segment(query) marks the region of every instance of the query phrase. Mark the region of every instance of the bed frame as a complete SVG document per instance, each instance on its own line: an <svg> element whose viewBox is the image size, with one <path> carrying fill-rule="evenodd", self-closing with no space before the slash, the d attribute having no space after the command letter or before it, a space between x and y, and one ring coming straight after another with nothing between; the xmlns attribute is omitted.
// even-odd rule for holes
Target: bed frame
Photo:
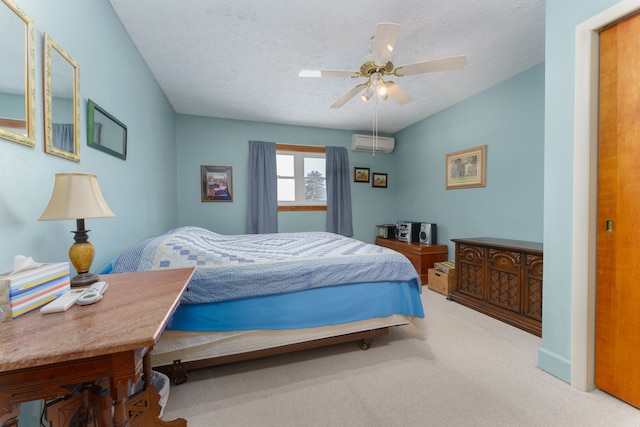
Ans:
<svg viewBox="0 0 640 427"><path fill-rule="evenodd" d="M176 385L185 383L188 379L188 371L198 369L249 360L276 355L321 347L342 343L360 341L359 347L363 350L367 350L370 346L375 337L386 335L390 332L388 327L374 329L356 332L319 339L290 344L264 349L192 361L184 362L175 359L171 365L154 366L153 369L166 374L172 381Z"/></svg>

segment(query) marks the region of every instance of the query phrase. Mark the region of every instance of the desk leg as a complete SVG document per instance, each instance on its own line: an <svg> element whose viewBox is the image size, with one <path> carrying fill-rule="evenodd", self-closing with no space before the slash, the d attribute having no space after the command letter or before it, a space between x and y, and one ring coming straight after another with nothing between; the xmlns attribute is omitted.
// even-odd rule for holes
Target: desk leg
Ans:
<svg viewBox="0 0 640 427"><path fill-rule="evenodd" d="M114 413L113 415L114 427L128 427L129 425L126 408L127 399L128 391L128 384L124 384L121 380L112 391L112 396L114 404ZM115 390L115 396L113 395Z"/></svg>
<svg viewBox="0 0 640 427"><path fill-rule="evenodd" d="M108 381L105 385L106 389L99 384L91 388L89 394L90 404L93 409L98 427L113 427L113 402L110 391L108 388Z"/></svg>
<svg viewBox="0 0 640 427"><path fill-rule="evenodd" d="M144 427L152 425L170 427L186 427L187 423L185 419L179 418L172 421L164 421L159 418L161 407L159 403L160 397L155 388L152 381L153 376L150 361L149 350L145 355L143 359L143 372L142 379L145 383L143 391L135 395L130 397L127 403L127 411L131 427Z"/></svg>

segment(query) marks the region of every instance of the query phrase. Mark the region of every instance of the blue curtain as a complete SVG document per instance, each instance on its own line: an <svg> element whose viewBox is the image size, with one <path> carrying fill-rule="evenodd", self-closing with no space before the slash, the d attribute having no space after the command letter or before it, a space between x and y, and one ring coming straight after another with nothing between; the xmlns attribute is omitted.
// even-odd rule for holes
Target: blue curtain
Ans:
<svg viewBox="0 0 640 427"><path fill-rule="evenodd" d="M327 210L326 231L347 236L353 236L352 215L352 206L350 190L350 177L348 159L348 153L345 147L334 147L326 146L326 152Z"/></svg>
<svg viewBox="0 0 640 427"><path fill-rule="evenodd" d="M276 144L271 142L249 141L249 178L248 221L247 232L251 234L277 233L277 212L278 214L277 188Z"/></svg>
<svg viewBox="0 0 640 427"><path fill-rule="evenodd" d="M52 127L53 145L54 147L67 152L71 153L75 153L74 140L74 124L67 124L53 123Z"/></svg>

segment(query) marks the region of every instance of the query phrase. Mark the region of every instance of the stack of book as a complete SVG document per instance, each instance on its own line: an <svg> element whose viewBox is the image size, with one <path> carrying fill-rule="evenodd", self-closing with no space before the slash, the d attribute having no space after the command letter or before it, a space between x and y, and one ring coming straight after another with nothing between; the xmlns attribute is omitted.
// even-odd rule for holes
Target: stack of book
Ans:
<svg viewBox="0 0 640 427"><path fill-rule="evenodd" d="M6 321L11 320L41 307L70 290L69 262L45 264L38 267L16 273L8 272L0 273L0 321Z"/></svg>

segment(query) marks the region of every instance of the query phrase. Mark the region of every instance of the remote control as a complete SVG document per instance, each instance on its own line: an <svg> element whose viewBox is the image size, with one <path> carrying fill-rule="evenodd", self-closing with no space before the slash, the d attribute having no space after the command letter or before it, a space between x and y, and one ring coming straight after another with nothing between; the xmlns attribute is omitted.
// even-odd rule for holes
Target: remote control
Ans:
<svg viewBox="0 0 640 427"><path fill-rule="evenodd" d="M85 289L74 289L56 298L56 299L42 307L40 311L42 314L46 314L66 311L68 309L74 304L75 304L77 299L85 292Z"/></svg>
<svg viewBox="0 0 640 427"><path fill-rule="evenodd" d="M94 303L100 301L104 292L105 292L108 286L108 282L96 282L89 287L76 301L76 304L81 305L86 305Z"/></svg>

